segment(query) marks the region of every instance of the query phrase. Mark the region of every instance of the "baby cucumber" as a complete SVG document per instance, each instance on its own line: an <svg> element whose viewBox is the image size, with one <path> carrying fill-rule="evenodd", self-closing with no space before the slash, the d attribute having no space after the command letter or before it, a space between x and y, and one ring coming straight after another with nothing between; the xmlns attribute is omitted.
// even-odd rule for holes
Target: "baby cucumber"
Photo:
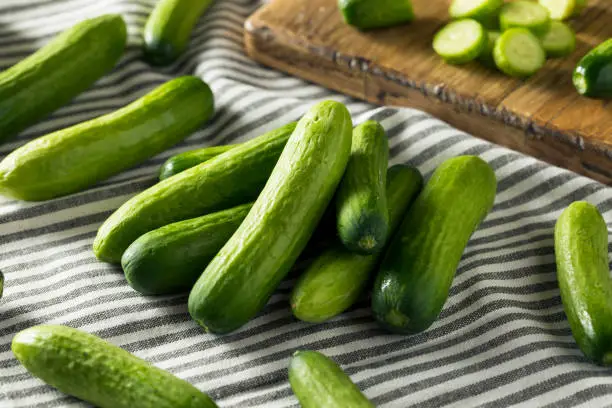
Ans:
<svg viewBox="0 0 612 408"><path fill-rule="evenodd" d="M586 202L573 202L560 216L555 226L555 253L557 268L557 276L563 304L573 336L581 350L588 358L601 365L612 365L612 285L608 261L608 231L606 223L596 207Z"/></svg>
<svg viewBox="0 0 612 408"><path fill-rule="evenodd" d="M529 30L522 28L512 28L502 33L500 37L496 40L493 52L494 61L498 69L510 76L522 78L530 76L534 74L543 67L546 61L546 54L539 39Z"/></svg>
<svg viewBox="0 0 612 408"><path fill-rule="evenodd" d="M357 301L369 279L371 274L376 267L381 256L377 254L364 256L347 250L339 242L334 245L320 252L313 262L300 277L291 294L291 305L293 313L300 320L311 322L321 322L329 319L341 313ZM386 192L389 211L389 230L391 234L400 223L405 212L409 205L420 190L422 185L422 177L418 170L404 165L395 165L388 170Z"/></svg>
<svg viewBox="0 0 612 408"><path fill-rule="evenodd" d="M291 360L289 368L289 379L291 387L302 408L375 408L374 404L369 401L341 368L332 360L319 352L311 351L297 351Z"/></svg>
<svg viewBox="0 0 612 408"><path fill-rule="evenodd" d="M99 229L93 245L94 254L102 261L118 263L127 247L143 234L169 224L229 208L255 200L261 191L277 161L289 137L295 128L295 122L244 143L237 147L210 160L160 182L128 200L107 219Z"/></svg>
<svg viewBox="0 0 612 408"><path fill-rule="evenodd" d="M337 227L340 240L349 250L365 254L375 253L381 250L386 241L389 229L389 219L385 189L388 160L388 140L384 129L378 122L368 121L356 127L353 131L351 154L345 173L340 183L336 197L337 213Z"/></svg>
<svg viewBox="0 0 612 408"><path fill-rule="evenodd" d="M389 246L382 262L372 293L372 309L377 322L391 331L401 333L413 333L425 330L435 321L443 307L460 259L471 235L492 207L496 190L496 177L490 166L480 158L472 156L460 156L446 161L440 165L410 209Z"/></svg>
<svg viewBox="0 0 612 408"><path fill-rule="evenodd" d="M524 0L519 0L504 4L500 11L499 17L501 30L505 31L511 28L525 28L537 35L541 35L547 31L550 20L550 15L547 9L541 5L535 2Z"/></svg>
<svg viewBox="0 0 612 408"><path fill-rule="evenodd" d="M168 372L158 368L122 349L95 336L79 330L65 326L53 325L42 325L32 327L17 333L12 340L12 350L16 358L31 374L63 392L81 399L101 408L213 408L218 407L209 397L187 382L174 376Z"/></svg>
<svg viewBox="0 0 612 408"><path fill-rule="evenodd" d="M540 38L542 46L548 57L563 57L570 54L575 50L576 40L574 32L570 26L560 21L552 21L547 32Z"/></svg>
<svg viewBox="0 0 612 408"><path fill-rule="evenodd" d="M580 60L575 69L573 75L573 83L579 94L589 97L607 99L612 98L612 39L608 39L593 49Z"/></svg>
<svg viewBox="0 0 612 408"><path fill-rule="evenodd" d="M236 145L221 145L219 146L212 146L193 150L178 154L169 158L162 166L160 170L159 181L163 180L174 175L211 159L221 154L226 152Z"/></svg>
<svg viewBox="0 0 612 408"><path fill-rule="evenodd" d="M503 4L503 0L453 0L449 8L449 14L452 19L467 19L465 18L476 20L486 27L495 26L497 22L499 11Z"/></svg>
<svg viewBox="0 0 612 408"><path fill-rule="evenodd" d="M121 262L128 284L137 291L146 295L157 295L178 293L190 290L197 280L206 266L235 232L248 213L253 204L245 204L234 208L192 219L177 222L146 233L131 244L123 254Z"/></svg>
<svg viewBox="0 0 612 408"><path fill-rule="evenodd" d="M70 101L88 88L98 79L113 68L123 54L127 39L126 25L121 16L112 14L86 20L63 32L41 49L15 65L0 73L0 142L14 136L29 126L34 124Z"/></svg>
<svg viewBox="0 0 612 408"><path fill-rule="evenodd" d="M188 45L192 31L200 17L208 8L212 4L212 0L160 0L147 20L144 30L144 55L146 60L154 65L166 65L172 63L184 52Z"/></svg>
<svg viewBox="0 0 612 408"><path fill-rule="evenodd" d="M411 0L338 0L338 6L346 23L363 30L387 27L411 22L414 18L414 14Z"/></svg>
<svg viewBox="0 0 612 408"><path fill-rule="evenodd" d="M447 63L456 64L461 64L466 63L475 59L482 54L486 47L488 42L487 32L479 22L471 19L465 19L452 22L447 25L436 33L433 42L434 51L444 59Z"/></svg>
<svg viewBox="0 0 612 408"><path fill-rule="evenodd" d="M80 191L96 183L135 165L165 150L188 136L213 115L213 95L207 84L197 77L185 76L169 81L138 100L117 111L36 139L15 150L0 163L0 193L19 199L30 201L45 200Z"/></svg>
<svg viewBox="0 0 612 408"><path fill-rule="evenodd" d="M565 20L574 16L577 12L576 10L580 7L578 3L579 0L538 0L539 4L548 10L551 19L556 20Z"/></svg>
<svg viewBox="0 0 612 408"><path fill-rule="evenodd" d="M210 333L227 333L244 325L262 309L280 282L287 274L306 245L328 205L345 170L351 150L352 123L349 112L343 104L332 101L325 101L314 106L298 123L268 181L243 223L204 271L192 290L188 302L188 309L193 319Z"/></svg>

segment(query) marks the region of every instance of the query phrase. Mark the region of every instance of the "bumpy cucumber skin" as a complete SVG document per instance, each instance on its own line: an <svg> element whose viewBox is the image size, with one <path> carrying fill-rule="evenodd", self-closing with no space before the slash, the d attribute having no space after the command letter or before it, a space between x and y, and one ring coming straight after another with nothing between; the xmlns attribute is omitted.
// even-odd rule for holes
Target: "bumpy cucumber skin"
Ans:
<svg viewBox="0 0 612 408"><path fill-rule="evenodd" d="M298 123L267 183L243 223L204 271L189 295L188 308L192 318L206 330L215 333L227 333L244 325L262 309L280 282L287 274L308 242L332 197L343 174L349 158L351 147L352 124L350 114L343 104L333 101L325 101L314 106Z"/></svg>
<svg viewBox="0 0 612 408"><path fill-rule="evenodd" d="M607 99L612 98L612 39L608 39L594 48L580 60L575 69L573 75L573 82L578 92L582 95L594 98L602 98Z"/></svg>
<svg viewBox="0 0 612 408"><path fill-rule="evenodd" d="M380 253L366 256L349 251L337 242L333 247L324 249L300 277L291 294L291 305L294 316L301 320L315 323L325 321L343 312L356 302L381 258ZM423 181L422 177L417 169L403 165L395 165L388 170L387 181L387 199L389 211L389 230L391 234L399 225L409 205L421 189Z"/></svg>
<svg viewBox="0 0 612 408"><path fill-rule="evenodd" d="M162 166L160 170L159 181L163 180L211 159L232 149L236 145L222 145L218 146L212 146L193 150L178 154L169 158Z"/></svg>
<svg viewBox="0 0 612 408"><path fill-rule="evenodd" d="M94 253L99 260L114 263L118 263L127 247L141 235L165 225L229 208L255 200L265 184L296 124L292 123L247 142L210 160L160 182L127 201L107 219L99 229L93 245Z"/></svg>
<svg viewBox="0 0 612 408"><path fill-rule="evenodd" d="M331 359L318 352L312 351L297 351L291 360L289 368L289 380L293 391L299 401L302 408L337 408L341 407L360 408L375 408L374 404L369 401L341 368Z"/></svg>
<svg viewBox="0 0 612 408"><path fill-rule="evenodd" d="M612 365L612 283L609 276L608 255L608 231L605 221L595 206L585 202L573 202L560 216L555 226L555 251L558 282L565 311L575 340L582 351L590 360L602 365Z"/></svg>
<svg viewBox="0 0 612 408"><path fill-rule="evenodd" d="M399 333L416 333L427 329L436 319L443 307L460 259L470 237L492 207L496 190L496 178L490 166L480 158L472 156L460 156L446 161L440 165L408 211L405 218L387 249L374 285L372 296L372 307L375 318L384 327L391 331Z"/></svg>
<svg viewBox="0 0 612 408"><path fill-rule="evenodd" d="M0 142L14 136L29 126L34 124L66 104L89 87L98 79L113 68L122 55L126 45L127 33L125 22L120 15L106 15L86 20L63 32L48 44L30 56L15 65L0 73Z"/></svg>
<svg viewBox="0 0 612 408"><path fill-rule="evenodd" d="M213 0L160 0L146 22L143 35L144 39L144 55L146 60L153 65L166 65L172 63L184 52L188 45L192 31L198 20L211 4Z"/></svg>
<svg viewBox="0 0 612 408"><path fill-rule="evenodd" d="M385 243L389 230L389 220L386 196L386 177L388 162L388 141L384 128L378 122L368 121L356 127L353 131L351 154L345 173L340 183L336 197L338 234L342 243L350 250L364 254L372 254L380 251Z"/></svg>
<svg viewBox="0 0 612 408"><path fill-rule="evenodd" d="M180 293L189 291L193 286L206 266L235 232L248 213L253 204L246 204L237 207L193 219L177 222L146 233L131 244L122 256L122 266L127 280L131 287L144 295L156 295Z"/></svg>
<svg viewBox="0 0 612 408"><path fill-rule="evenodd" d="M197 77L186 76L169 81L138 100L117 111L36 139L15 150L0 163L0 193L22 200L35 201L46 200L79 191L137 164L163 151L182 140L202 125L213 113L213 96L209 86Z"/></svg>
<svg viewBox="0 0 612 408"><path fill-rule="evenodd" d="M348 24L363 30L388 27L411 22L414 18L414 13L411 0L379 0L375 1L365 0L338 0L338 5L345 22Z"/></svg>
<svg viewBox="0 0 612 408"><path fill-rule="evenodd" d="M63 392L103 408L213 408L217 406L209 397L187 382L174 376L168 372L158 368L122 349L88 333L65 326L53 325L33 326L16 334L13 339L11 348L15 356L30 373Z"/></svg>

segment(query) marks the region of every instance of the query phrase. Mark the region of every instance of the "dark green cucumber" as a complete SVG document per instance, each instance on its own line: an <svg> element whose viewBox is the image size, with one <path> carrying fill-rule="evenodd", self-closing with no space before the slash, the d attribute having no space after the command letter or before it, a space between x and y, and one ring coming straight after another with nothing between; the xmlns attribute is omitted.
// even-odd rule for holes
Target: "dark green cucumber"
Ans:
<svg viewBox="0 0 612 408"><path fill-rule="evenodd" d="M0 193L14 198L31 201L45 200L80 191L96 183L135 165L165 150L188 136L213 115L213 95L207 84L197 77L185 76L167 82L143 97L117 111L38 138L15 150L0 163Z"/></svg>
<svg viewBox="0 0 612 408"><path fill-rule="evenodd" d="M589 97L607 99L612 98L612 39L608 39L593 49L580 60L575 69L573 75L573 82L579 94Z"/></svg>
<svg viewBox="0 0 612 408"><path fill-rule="evenodd" d="M118 263L127 247L143 234L169 224L229 208L255 200L265 184L296 124L292 123L256 138L210 160L160 182L127 201L108 218L99 229L92 248L97 258L107 262Z"/></svg>
<svg viewBox="0 0 612 408"><path fill-rule="evenodd" d="M222 145L218 146L212 146L193 150L178 154L169 158L161 167L159 178L160 181L179 173L213 158L232 149L235 145Z"/></svg>
<svg viewBox="0 0 612 408"><path fill-rule="evenodd" d="M174 61L184 52L188 45L192 31L198 20L211 4L213 0L160 0L147 20L144 30L144 56L147 61L155 65L166 65Z"/></svg>
<svg viewBox="0 0 612 408"><path fill-rule="evenodd" d="M369 0L338 0L338 5L345 22L360 29L370 29L387 27L410 22L414 19L414 13L411 0L379 0L375 1Z"/></svg>
<svg viewBox="0 0 612 408"><path fill-rule="evenodd" d="M291 360L289 368L289 379L292 389L302 408L375 408L374 404L368 400L342 369L332 360L319 352L311 351L297 351Z"/></svg>
<svg viewBox="0 0 612 408"><path fill-rule="evenodd" d="M496 189L496 177L490 166L480 158L472 156L462 156L445 161L436 170L422 192L408 211L405 218L388 247L375 282L372 295L372 307L375 318L384 327L397 333L413 333L425 330L435 321L443 307L460 259L470 237L493 205Z"/></svg>
<svg viewBox="0 0 612 408"><path fill-rule="evenodd" d="M189 295L188 308L192 318L209 332L218 333L227 333L244 325L262 309L280 282L287 274L308 242L332 197L346 167L350 155L352 127L350 114L343 104L332 101L325 101L316 105L299 121L269 179L243 223L204 271Z"/></svg>
<svg viewBox="0 0 612 408"><path fill-rule="evenodd" d="M381 254L363 255L348 251L341 244L337 243L330 248L323 250L300 277L292 292L290 301L293 313L300 320L311 322L321 322L329 319L341 313L355 303L362 292L372 273L378 264ZM422 177L418 170L404 165L395 165L388 170L386 192L389 211L390 234L398 227L410 203L420 190L422 185Z"/></svg>
<svg viewBox="0 0 612 408"><path fill-rule="evenodd" d="M203 270L229 239L237 229L248 213L253 204L245 204L237 207L196 218L177 222L146 233L133 242L123 254L121 263L127 280L131 287L144 295L158 295L185 292L191 289L201 274Z"/></svg>
<svg viewBox="0 0 612 408"><path fill-rule="evenodd" d="M388 163L388 141L384 129L378 122L368 121L354 128L352 141L351 156L345 173L339 186L336 199L337 211L337 228L340 239L347 249L364 254L372 254L381 250L386 241L389 230L389 218L385 191L386 185L386 175Z"/></svg>
<svg viewBox="0 0 612 408"><path fill-rule="evenodd" d="M31 374L63 392L81 399L101 408L212 408L218 407L209 397L187 382L174 376L168 372L158 368L124 350L93 335L67 326L51 325L42 325L29 328L14 335L11 348L15 356Z"/></svg>
<svg viewBox="0 0 612 408"><path fill-rule="evenodd" d="M593 361L602 365L612 365L612 285L608 261L608 231L606 223L596 207L586 202L573 202L560 216L555 226L555 252L558 282L564 307L574 339L584 354Z"/></svg>
<svg viewBox="0 0 612 408"><path fill-rule="evenodd" d="M60 34L48 44L30 56L0 74L0 142L14 136L29 126L34 124L66 104L89 87L98 79L114 67L122 55L127 41L127 32L125 23L121 16L112 14L86 20Z"/></svg>

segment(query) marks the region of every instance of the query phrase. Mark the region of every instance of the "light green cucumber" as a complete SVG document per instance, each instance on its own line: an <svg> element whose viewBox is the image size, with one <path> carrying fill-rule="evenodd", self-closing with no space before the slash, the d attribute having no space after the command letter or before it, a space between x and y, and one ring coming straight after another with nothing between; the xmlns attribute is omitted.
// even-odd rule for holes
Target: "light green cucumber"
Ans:
<svg viewBox="0 0 612 408"><path fill-rule="evenodd" d="M576 42L575 34L570 26L560 21L552 21L547 32L540 38L542 46L545 51L547 56L556 58L568 56L575 50Z"/></svg>
<svg viewBox="0 0 612 408"><path fill-rule="evenodd" d="M350 155L352 128L350 113L343 104L333 101L325 101L314 106L303 116L289 140L268 181L243 223L204 271L189 295L188 308L193 319L208 332L227 333L244 325L262 309L281 281L287 274L308 242L331 199L345 170Z"/></svg>
<svg viewBox="0 0 612 408"><path fill-rule="evenodd" d="M101 408L213 408L217 406L209 397L187 382L174 376L168 372L158 368L126 351L93 335L70 327L57 325L43 325L31 327L18 333L13 337L11 348L18 361L34 376L63 392L81 399Z"/></svg>
<svg viewBox="0 0 612 408"><path fill-rule="evenodd" d="M0 163L0 194L27 201L45 200L80 191L124 170L134 166L174 145L195 131L212 115L214 110L213 95L207 84L197 77L183 76L165 83L143 97L117 111L36 139L15 150Z"/></svg>
<svg viewBox="0 0 612 408"><path fill-rule="evenodd" d="M464 19L451 22L444 27L435 34L433 42L433 50L448 63L453 64L464 64L477 58L482 54L488 43L488 38L487 33L483 26L475 20L469 19Z"/></svg>
<svg viewBox="0 0 612 408"><path fill-rule="evenodd" d="M412 4L412 0L338 0L338 6L345 22L348 24L363 30L388 27L411 22L414 18L414 13Z"/></svg>
<svg viewBox="0 0 612 408"><path fill-rule="evenodd" d="M335 243L332 247L324 249L300 277L292 292L290 301L293 313L298 319L314 323L327 320L343 312L356 302L376 267L380 258L380 254L362 255L349 251L339 243ZM388 170L386 192L389 211L389 230L391 235L400 223L410 203L420 190L422 185L422 177L418 170L404 165L395 165Z"/></svg>
<svg viewBox="0 0 612 408"><path fill-rule="evenodd" d="M169 158L161 167L159 177L160 181L179 173L213 158L221 154L226 152L236 145L221 145L219 146L212 146L193 150L178 154Z"/></svg>
<svg viewBox="0 0 612 408"><path fill-rule="evenodd" d="M503 0L452 0L449 10L449 14L452 19L463 19L467 18L476 20L486 27L490 27L492 25L496 25L498 18L499 11L503 4Z"/></svg>
<svg viewBox="0 0 612 408"><path fill-rule="evenodd" d="M519 0L511 2L505 3L501 9L499 15L500 27L502 32L512 28L525 28L537 35L541 35L547 31L550 20L550 15L547 9L536 2L525 0Z"/></svg>
<svg viewBox="0 0 612 408"><path fill-rule="evenodd" d="M565 20L572 17L576 14L576 10L579 6L578 1L580 0L538 0L539 4L548 10L551 19L556 20Z"/></svg>
<svg viewBox="0 0 612 408"><path fill-rule="evenodd" d="M534 74L543 67L546 61L546 53L539 38L538 38L530 31L524 28L511 28L502 33L495 43L493 53L494 60L496 65L499 70L510 76L522 78L528 77Z"/></svg>
<svg viewBox="0 0 612 408"><path fill-rule="evenodd" d="M94 253L98 259L117 264L128 246L143 234L169 224L207 214L250 202L256 199L265 184L296 124L291 123L276 130L264 134L210 160L160 182L130 199L112 214L99 229L93 245Z"/></svg>

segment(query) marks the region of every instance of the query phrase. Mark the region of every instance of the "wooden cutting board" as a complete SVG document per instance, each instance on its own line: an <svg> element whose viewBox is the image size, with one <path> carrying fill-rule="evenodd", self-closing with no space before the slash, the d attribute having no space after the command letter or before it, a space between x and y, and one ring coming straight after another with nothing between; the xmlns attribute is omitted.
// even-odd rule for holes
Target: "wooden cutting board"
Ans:
<svg viewBox="0 0 612 408"><path fill-rule="evenodd" d="M581 16L571 23L578 33L577 49L571 57L548 61L546 67L528 80L513 79L475 62L462 66L450 66L441 61L430 48L433 34L447 22L448 2L443 0L413 0L417 19L411 24L393 28L362 32L344 24L334 0L274 0L250 17L245 24L245 44L247 52L256 61L355 97L379 104L414 107L428 112L469 133L607 183L612 184L612 104L579 96L571 83L571 74L578 60L593 46L612 36L612 2L608 0L590 0L590 6Z"/></svg>

